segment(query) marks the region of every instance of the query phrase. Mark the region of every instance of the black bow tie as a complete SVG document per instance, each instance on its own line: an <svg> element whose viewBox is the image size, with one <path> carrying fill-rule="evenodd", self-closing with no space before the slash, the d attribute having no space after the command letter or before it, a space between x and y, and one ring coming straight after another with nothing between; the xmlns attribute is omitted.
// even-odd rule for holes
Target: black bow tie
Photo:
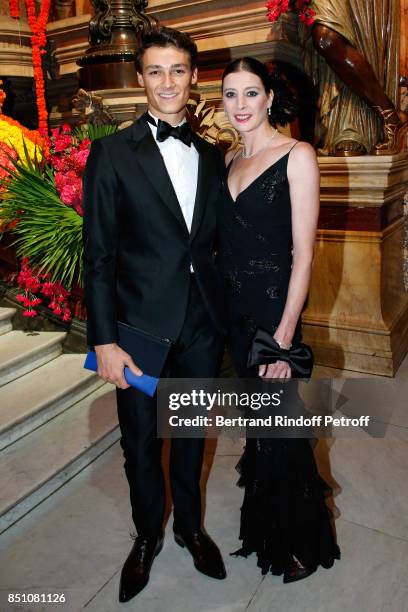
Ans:
<svg viewBox="0 0 408 612"><path fill-rule="evenodd" d="M192 139L192 133L190 125L186 122L176 127L172 126L168 123L159 119L158 121L156 139L158 142L162 142L166 140L170 137L178 139L190 148ZM157 125L154 120L150 115L147 115L147 121L153 125Z"/></svg>

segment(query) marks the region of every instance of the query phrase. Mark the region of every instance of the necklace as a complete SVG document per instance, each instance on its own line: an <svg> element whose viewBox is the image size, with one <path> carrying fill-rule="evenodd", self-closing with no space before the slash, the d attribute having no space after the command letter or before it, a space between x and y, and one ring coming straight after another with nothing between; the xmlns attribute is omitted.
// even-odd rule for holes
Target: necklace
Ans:
<svg viewBox="0 0 408 612"><path fill-rule="evenodd" d="M275 131L273 134L268 140L268 141L263 147L259 149L255 152L249 155L246 155L244 151L246 150L244 149L242 150L241 157L244 159L249 159L253 157L264 150L268 147L270 143L277 134L279 132L278 131L275 127Z"/></svg>

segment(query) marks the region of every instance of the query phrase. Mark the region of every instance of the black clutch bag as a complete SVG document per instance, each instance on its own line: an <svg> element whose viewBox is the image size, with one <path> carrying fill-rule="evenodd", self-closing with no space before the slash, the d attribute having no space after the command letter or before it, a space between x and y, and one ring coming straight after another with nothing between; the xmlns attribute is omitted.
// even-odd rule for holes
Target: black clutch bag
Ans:
<svg viewBox="0 0 408 612"><path fill-rule="evenodd" d="M261 328L258 328L253 339L249 352L247 366L252 367L259 365L274 363L279 360L287 362L291 368L293 378L310 378L314 360L311 348L307 344L300 343L288 349L282 349L273 337L271 333Z"/></svg>

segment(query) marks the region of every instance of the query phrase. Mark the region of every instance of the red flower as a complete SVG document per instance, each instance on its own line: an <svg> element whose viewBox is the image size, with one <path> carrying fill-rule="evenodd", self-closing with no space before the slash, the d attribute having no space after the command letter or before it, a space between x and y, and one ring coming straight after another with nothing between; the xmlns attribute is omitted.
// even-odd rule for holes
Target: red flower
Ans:
<svg viewBox="0 0 408 612"><path fill-rule="evenodd" d="M17 283L20 288L23 289L23 293L17 295L17 300L22 303L25 309L22 314L26 317L35 317L37 313L34 309L42 303L42 299L34 294L40 290L45 296L51 300L48 306L56 315L62 315L62 319L67 322L71 317L68 301L70 294L59 282L54 283L49 280L50 274L40 274L31 268L27 258L22 259L20 272L17 278Z"/></svg>
<svg viewBox="0 0 408 612"><path fill-rule="evenodd" d="M69 308L66 308L64 311L64 313L62 319L64 321L70 321L72 318L71 312Z"/></svg>
<svg viewBox="0 0 408 612"><path fill-rule="evenodd" d="M44 282L42 287L41 292L47 297L51 297L54 293L54 286L55 284L51 282Z"/></svg>
<svg viewBox="0 0 408 612"><path fill-rule="evenodd" d="M79 145L79 148L80 150L85 149L89 149L91 144L91 140L88 138L84 138Z"/></svg>
<svg viewBox="0 0 408 612"><path fill-rule="evenodd" d="M267 11L267 17L270 22L274 22L278 21L282 14L287 13L289 9L289 0L272 0L266 4ZM309 27L314 22L316 13L311 7L313 0L297 0L296 4L298 12L299 19Z"/></svg>
<svg viewBox="0 0 408 612"><path fill-rule="evenodd" d="M85 139L78 144L76 140L70 133L71 128L68 124L64 124L61 128L52 130L50 142L51 154L51 163L55 171L55 184L62 202L75 209L77 213L81 216L83 215L82 204L82 177L90 149L90 139Z"/></svg>
<svg viewBox="0 0 408 612"><path fill-rule="evenodd" d="M266 4L267 11L267 17L270 22L274 22L278 20L282 14L286 13L289 9L289 0L272 0Z"/></svg>
<svg viewBox="0 0 408 612"><path fill-rule="evenodd" d="M72 156L75 163L78 164L79 170L82 171L84 170L88 156L90 151L88 147L77 150L72 151Z"/></svg>
<svg viewBox="0 0 408 612"><path fill-rule="evenodd" d="M32 309L27 309L29 310L24 310L23 313L22 313L24 317L29 317L33 318L33 317L37 316L37 312L36 311Z"/></svg>
<svg viewBox="0 0 408 612"><path fill-rule="evenodd" d="M307 26L309 26L313 24L315 20L315 16L316 14L314 10L310 8L304 8L299 14L299 19Z"/></svg>
<svg viewBox="0 0 408 612"><path fill-rule="evenodd" d="M55 181L61 200L67 205L74 207L80 205L82 200L82 180L73 172L71 171L67 173L57 173L55 176Z"/></svg>
<svg viewBox="0 0 408 612"><path fill-rule="evenodd" d="M32 299L31 299L27 305L28 306L36 307L37 306L42 303L42 302L41 298L36 297Z"/></svg>
<svg viewBox="0 0 408 612"><path fill-rule="evenodd" d="M53 139L53 146L55 153L63 152L72 145L72 139L70 134L62 134L57 137Z"/></svg>

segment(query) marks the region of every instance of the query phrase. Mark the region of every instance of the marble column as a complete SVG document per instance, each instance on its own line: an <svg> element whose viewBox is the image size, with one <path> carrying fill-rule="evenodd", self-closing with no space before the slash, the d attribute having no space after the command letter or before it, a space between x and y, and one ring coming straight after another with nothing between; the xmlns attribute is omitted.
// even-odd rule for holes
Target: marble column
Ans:
<svg viewBox="0 0 408 612"><path fill-rule="evenodd" d="M408 183L408 153L381 157L370 156L343 158L319 158L321 173L321 207L310 296L303 320L304 339L313 346L316 363L336 368L393 376L408 349L408 296L404 284L403 248L405 235L404 198Z"/></svg>

